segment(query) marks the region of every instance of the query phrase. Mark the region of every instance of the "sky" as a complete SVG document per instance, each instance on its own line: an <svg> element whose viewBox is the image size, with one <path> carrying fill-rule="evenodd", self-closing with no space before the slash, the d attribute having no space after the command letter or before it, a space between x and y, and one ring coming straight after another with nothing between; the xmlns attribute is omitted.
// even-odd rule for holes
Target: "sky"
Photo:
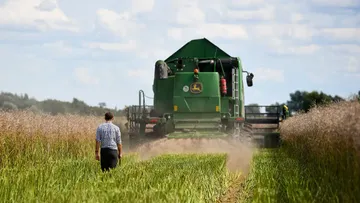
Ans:
<svg viewBox="0 0 360 203"><path fill-rule="evenodd" d="M205 0L118 0L0 0L0 91L16 93L25 93L39 100L52 99L71 101L74 97L84 101L90 105L96 105L100 102L105 102L110 107L122 108L126 105L138 104L138 92L141 88L149 98L153 96L152 88L154 65L158 59L165 59L186 43L193 39L206 38L231 55L241 58L244 69L254 73L254 87L245 87L245 102L264 105L290 100L289 93L299 90L310 91L315 90L347 97L360 90L360 0ZM146 99L147 104L152 104L152 99Z"/></svg>

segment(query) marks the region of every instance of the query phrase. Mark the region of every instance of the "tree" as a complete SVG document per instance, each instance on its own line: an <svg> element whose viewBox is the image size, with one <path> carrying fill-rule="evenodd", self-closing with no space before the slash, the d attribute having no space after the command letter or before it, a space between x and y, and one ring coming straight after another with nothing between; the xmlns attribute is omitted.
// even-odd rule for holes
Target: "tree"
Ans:
<svg viewBox="0 0 360 203"><path fill-rule="evenodd" d="M100 108L105 108L106 107L106 103L104 102L100 102L99 104Z"/></svg>
<svg viewBox="0 0 360 203"><path fill-rule="evenodd" d="M33 105L27 109L31 111L34 113L39 113L42 111L40 110L34 105Z"/></svg>
<svg viewBox="0 0 360 203"><path fill-rule="evenodd" d="M281 113L282 109L283 108L281 108L284 104L285 103L281 104L278 102L276 102L276 103L269 106L265 108L265 111L268 113Z"/></svg>
<svg viewBox="0 0 360 203"><path fill-rule="evenodd" d="M25 100L29 100L29 98L28 94L25 93L23 99Z"/></svg>
<svg viewBox="0 0 360 203"><path fill-rule="evenodd" d="M247 105L246 109L246 113L260 113L260 108L258 104L254 103L252 104Z"/></svg>
<svg viewBox="0 0 360 203"><path fill-rule="evenodd" d="M337 95L334 96L328 95L322 92L312 91L313 92L301 91L298 90L293 93L290 94L290 101L287 101L287 107L288 105L290 111L298 111L302 110L306 112L308 112L312 106L313 107L315 105L319 105L326 104L331 102L344 101L344 99Z"/></svg>
<svg viewBox="0 0 360 203"><path fill-rule="evenodd" d="M6 101L5 101L2 106L2 109L7 110L17 110L18 109L16 105L10 102Z"/></svg>
<svg viewBox="0 0 360 203"><path fill-rule="evenodd" d="M294 111L298 111L302 109L303 107L304 99L304 95L308 93L306 92L302 92L298 90L293 93L290 93L290 101L287 101L287 106Z"/></svg>

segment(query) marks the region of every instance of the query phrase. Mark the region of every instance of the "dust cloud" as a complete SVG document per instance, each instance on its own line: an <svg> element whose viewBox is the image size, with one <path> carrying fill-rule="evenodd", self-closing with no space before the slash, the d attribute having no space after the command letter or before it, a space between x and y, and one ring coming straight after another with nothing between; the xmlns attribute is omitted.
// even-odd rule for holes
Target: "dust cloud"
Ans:
<svg viewBox="0 0 360 203"><path fill-rule="evenodd" d="M250 164L255 147L251 146L251 144L246 144L236 140L212 139L201 138L193 139L188 138L186 139L169 139L166 138L145 144L141 146L134 150L134 152L139 154L142 160L146 160L152 157L164 154L186 154L191 153L200 154L227 153L227 167L229 171L241 171L241 173L246 174L249 172Z"/></svg>

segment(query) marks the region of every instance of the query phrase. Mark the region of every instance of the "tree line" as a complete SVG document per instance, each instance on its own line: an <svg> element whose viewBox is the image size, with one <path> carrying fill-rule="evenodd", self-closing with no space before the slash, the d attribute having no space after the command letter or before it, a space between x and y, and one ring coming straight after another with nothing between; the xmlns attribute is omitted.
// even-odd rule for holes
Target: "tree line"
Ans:
<svg viewBox="0 0 360 203"><path fill-rule="evenodd" d="M264 113L275 113L282 110L281 108L277 108L273 106L280 106L287 105L289 109L290 115L300 111L304 112L308 112L313 106L317 106L330 103L332 102L336 102L348 100L347 98L343 98L337 95L332 95L321 92L315 91L307 92L309 91L303 91L297 90L294 92L289 94L290 99L285 102L277 102L266 107ZM252 106L247 108L247 112L254 113L259 113L261 112L260 108L258 104L254 103L247 106ZM351 96L349 100L357 99L360 103L360 90L358 93Z"/></svg>
<svg viewBox="0 0 360 203"><path fill-rule="evenodd" d="M68 114L91 115L102 116L106 110L114 112L115 116L121 116L125 115L124 109L117 109L107 108L105 102L99 102L99 106L90 106L83 101L75 98L70 102L50 99L39 101L34 98L30 98L27 94L21 94L19 95L6 92L0 92L0 110L23 110L27 109L36 112L45 112L53 115L62 114ZM290 99L285 102L277 102L264 110L268 113L276 113L279 109L281 113L281 108L271 107L272 106L281 106L285 104L287 105L291 114L300 111L307 112L314 105L320 105L332 102L347 100L337 95L333 96L322 92L314 91L309 92L298 90L289 94ZM260 109L259 105L255 103L256 104L248 104L252 106L247 108L246 111L252 113L260 113ZM356 94L354 94L354 98L360 101L360 91Z"/></svg>
<svg viewBox="0 0 360 203"><path fill-rule="evenodd" d="M39 113L41 112L48 113L52 115L63 114L93 115L98 116L102 116L106 111L110 111L114 112L115 116L121 116L125 114L121 109L117 109L107 108L105 102L99 102L99 106L91 106L87 104L83 101L75 98L70 102L53 99L48 99L41 101L36 100L35 98L31 98L26 94L14 94L7 92L0 92L0 110L28 110Z"/></svg>

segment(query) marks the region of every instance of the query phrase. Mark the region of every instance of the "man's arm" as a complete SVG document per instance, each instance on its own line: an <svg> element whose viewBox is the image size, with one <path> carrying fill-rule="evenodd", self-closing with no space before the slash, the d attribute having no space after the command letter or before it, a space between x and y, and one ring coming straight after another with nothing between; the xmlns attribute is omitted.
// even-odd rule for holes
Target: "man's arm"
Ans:
<svg viewBox="0 0 360 203"><path fill-rule="evenodd" d="M101 139L99 127L96 132L96 137L95 142L96 140L95 151L95 155L97 160L101 159L100 158L100 147Z"/></svg>
<svg viewBox="0 0 360 203"><path fill-rule="evenodd" d="M116 142L117 144L119 157L121 158L122 154L122 146L121 133L119 127L116 132Z"/></svg>
<svg viewBox="0 0 360 203"><path fill-rule="evenodd" d="M122 144L117 144L118 148L119 157L121 158L122 156Z"/></svg>
<svg viewBox="0 0 360 203"><path fill-rule="evenodd" d="M100 155L100 151L99 153L100 149L100 142L96 140L95 153L97 161L99 158L98 158Z"/></svg>

